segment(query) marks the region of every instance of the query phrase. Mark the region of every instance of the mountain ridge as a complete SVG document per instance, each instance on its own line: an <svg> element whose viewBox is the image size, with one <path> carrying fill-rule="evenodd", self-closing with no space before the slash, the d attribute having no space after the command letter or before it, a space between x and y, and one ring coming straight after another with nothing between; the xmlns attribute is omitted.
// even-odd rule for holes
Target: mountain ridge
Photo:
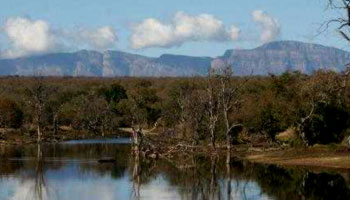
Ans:
<svg viewBox="0 0 350 200"><path fill-rule="evenodd" d="M0 59L0 75L4 76L11 75L16 75L27 76L34 75L39 71L41 75L62 76L95 76L99 77L130 76L148 76L152 77L161 76L201 76L206 75L210 67L221 67L224 65L231 65L236 75L255 75L280 74L286 71L293 71L297 70L309 74L318 69L326 69L330 70L341 71L345 69L345 65L350 62L350 52L339 49L318 44L300 42L296 41L275 41L250 49L229 49L221 56L216 57L163 54L158 57L151 57L120 51L110 50L102 52L91 50L82 50L70 53L63 52L9 59Z"/></svg>

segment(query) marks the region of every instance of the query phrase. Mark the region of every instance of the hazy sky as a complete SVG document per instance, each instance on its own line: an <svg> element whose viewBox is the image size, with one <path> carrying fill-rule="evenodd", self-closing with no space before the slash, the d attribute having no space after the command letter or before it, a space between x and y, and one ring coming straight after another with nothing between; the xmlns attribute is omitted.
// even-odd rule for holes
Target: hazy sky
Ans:
<svg viewBox="0 0 350 200"><path fill-rule="evenodd" d="M296 40L317 43L347 49L346 44L336 32L334 26L321 35L315 37L320 24L337 14L326 10L326 0L174 0L55 0L0 0L0 22L1 26L0 41L1 57L16 57L26 55L62 51L71 51L84 48L100 50L113 49L126 51L151 56L158 56L165 53L210 56L222 55L226 49L239 48L251 48L273 40Z"/></svg>

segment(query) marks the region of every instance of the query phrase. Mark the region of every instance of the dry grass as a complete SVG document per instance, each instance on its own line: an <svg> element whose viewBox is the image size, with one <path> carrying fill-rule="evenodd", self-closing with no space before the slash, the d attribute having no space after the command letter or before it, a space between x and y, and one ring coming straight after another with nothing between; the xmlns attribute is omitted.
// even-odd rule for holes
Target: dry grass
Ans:
<svg viewBox="0 0 350 200"><path fill-rule="evenodd" d="M335 149L328 147L316 147L318 148L300 149L281 150L273 152L250 152L243 156L250 161L260 163L274 164L290 166L300 166L321 167L325 168L346 169L350 169L350 151L345 147L338 147Z"/></svg>

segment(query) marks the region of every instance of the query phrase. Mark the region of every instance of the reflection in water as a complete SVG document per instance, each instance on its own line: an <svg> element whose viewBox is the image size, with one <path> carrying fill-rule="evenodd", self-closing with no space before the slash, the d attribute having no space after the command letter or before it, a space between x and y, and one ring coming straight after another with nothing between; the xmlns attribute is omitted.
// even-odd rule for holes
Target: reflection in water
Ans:
<svg viewBox="0 0 350 200"><path fill-rule="evenodd" d="M133 187L132 198L135 199L140 199L140 193L141 181L140 183L141 176L140 178L141 174L140 161L139 152L136 152L134 161L133 172L132 181L133 179Z"/></svg>
<svg viewBox="0 0 350 200"><path fill-rule="evenodd" d="M232 191L231 184L231 169L230 165L231 161L230 151L228 151L226 161L226 167L227 179L226 177L227 181L226 185L227 191L227 199L230 199L231 197L231 189Z"/></svg>
<svg viewBox="0 0 350 200"><path fill-rule="evenodd" d="M36 150L37 150L35 159L33 161L31 168L34 171L30 171L30 173L23 175L25 176L19 177L16 181L18 185L17 187L13 188L14 190L14 194L12 198L10 199L29 199L42 200L49 199L48 189L46 183L45 184L44 167L44 162L42 150L42 146L41 145L37 145ZM12 180L8 182L15 181L11 179L9 179ZM50 199L52 199L52 196L50 196Z"/></svg>
<svg viewBox="0 0 350 200"><path fill-rule="evenodd" d="M77 199L92 200L99 199L103 200L120 199L189 199L193 200L206 199L210 200L229 199L338 199L350 199L349 173L316 173L301 169L286 169L271 165L257 165L232 159L229 166L226 162L226 158L215 156L208 158L201 156L194 156L181 167L165 161L146 160L141 157L135 157L129 156L130 148L129 144L101 143L94 143L80 144L60 145L28 146L17 148L1 149L1 156L9 159L0 161L0 200L64 200ZM96 160L102 157L113 157L118 161L113 164L99 164Z"/></svg>
<svg viewBox="0 0 350 200"><path fill-rule="evenodd" d="M218 157L215 155L211 157L211 171L210 176L211 174L210 185L210 189L209 191L210 195L210 199L215 199L216 194L217 196L216 190L217 192L217 167ZM220 192L219 193L220 195Z"/></svg>
<svg viewBox="0 0 350 200"><path fill-rule="evenodd" d="M44 175L44 161L43 157L42 148L41 144L38 144L37 147L37 157L35 175L35 182L34 199L42 200L48 198L44 198L44 195L47 196L48 192L45 184Z"/></svg>

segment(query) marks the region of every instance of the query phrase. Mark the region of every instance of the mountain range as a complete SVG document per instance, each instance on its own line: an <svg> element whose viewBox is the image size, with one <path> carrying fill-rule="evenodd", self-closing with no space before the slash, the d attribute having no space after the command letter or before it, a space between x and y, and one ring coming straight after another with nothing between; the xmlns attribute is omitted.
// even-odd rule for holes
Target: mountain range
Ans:
<svg viewBox="0 0 350 200"><path fill-rule="evenodd" d="M11 59L0 59L0 75L4 76L11 75L17 75L26 76L40 74L40 75L61 76L89 76L104 77L127 76L148 76L152 77L159 76L199 76L206 75L210 67L220 67L224 65L228 65L232 66L235 75L257 75L280 74L286 71L299 71L303 73L309 74L316 70L323 69L330 69L338 72L344 70L346 64L350 62L350 52L335 48L321 45L294 41L275 41L253 49L240 49L228 50L221 56L215 58L209 57L200 57L177 55L165 54L156 58L150 57L118 51L107 51L103 52L83 50L70 53L54 53L43 55L30 56Z"/></svg>

